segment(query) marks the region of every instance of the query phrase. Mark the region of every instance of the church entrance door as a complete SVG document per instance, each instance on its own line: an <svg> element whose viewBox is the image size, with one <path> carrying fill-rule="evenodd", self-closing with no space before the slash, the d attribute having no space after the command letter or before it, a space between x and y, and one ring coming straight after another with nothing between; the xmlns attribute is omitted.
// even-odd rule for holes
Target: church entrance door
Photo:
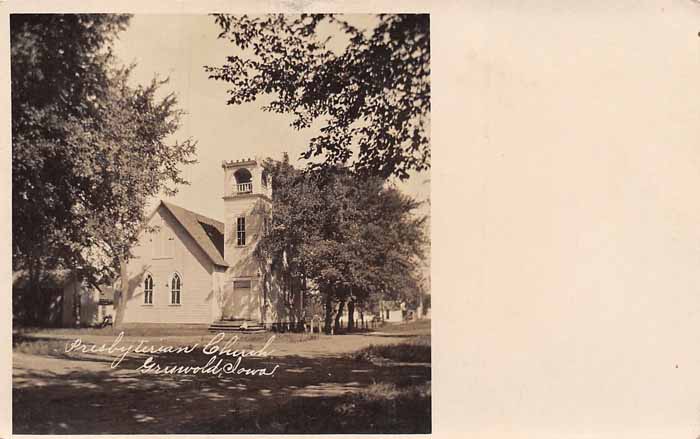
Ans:
<svg viewBox="0 0 700 439"><path fill-rule="evenodd" d="M260 321L260 300L254 280L247 279L233 280L232 294L227 304L226 315L236 319L243 319L255 321Z"/></svg>

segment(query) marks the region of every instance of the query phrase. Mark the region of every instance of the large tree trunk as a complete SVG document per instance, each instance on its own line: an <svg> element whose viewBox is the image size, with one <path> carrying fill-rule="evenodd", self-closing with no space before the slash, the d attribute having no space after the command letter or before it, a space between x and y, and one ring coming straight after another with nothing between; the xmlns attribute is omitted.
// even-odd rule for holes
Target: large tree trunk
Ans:
<svg viewBox="0 0 700 439"><path fill-rule="evenodd" d="M354 331L355 327L354 317L355 305L354 299L350 299L347 304L348 310L348 319L347 328L348 332L350 332Z"/></svg>
<svg viewBox="0 0 700 439"><path fill-rule="evenodd" d="M41 311L41 291L39 279L41 274L40 264L32 255L28 259L28 277L25 294L23 296L23 300L26 320L27 324L34 326L39 324Z"/></svg>
<svg viewBox="0 0 700 439"><path fill-rule="evenodd" d="M74 271L73 276L73 281L74 309L75 325L73 326L79 327L81 324L80 318L81 310L81 299L80 294L78 288L78 281L77 276Z"/></svg>
<svg viewBox="0 0 700 439"><path fill-rule="evenodd" d="M302 273L301 290L302 288L301 303L301 314L302 320L306 321L311 319L314 315L307 315L307 304L306 304L308 292L308 287L306 275Z"/></svg>
<svg viewBox="0 0 700 439"><path fill-rule="evenodd" d="M324 333L329 334L331 333L332 316L333 311L331 294L327 293L325 305Z"/></svg>
<svg viewBox="0 0 700 439"><path fill-rule="evenodd" d="M129 282L128 277L127 264L124 258L120 258L120 286L118 294L118 300L115 300L114 308L115 310L115 315L113 321L114 328L121 326L123 320L126 307L128 291L129 291Z"/></svg>
<svg viewBox="0 0 700 439"><path fill-rule="evenodd" d="M288 272L286 278L286 285L288 290L287 299L287 304L289 312L289 322L293 328L296 321L296 315L295 302L296 293L295 289L294 280Z"/></svg>
<svg viewBox="0 0 700 439"><path fill-rule="evenodd" d="M299 298L298 305L298 321L304 324L306 319L305 312L305 283L303 277L298 280L299 285L299 289L298 294ZM304 330L303 326L299 328Z"/></svg>
<svg viewBox="0 0 700 439"><path fill-rule="evenodd" d="M419 301L417 309L417 318L418 320L422 319L424 310L423 307L423 292L422 288L419 288L419 290L418 297Z"/></svg>
<svg viewBox="0 0 700 439"><path fill-rule="evenodd" d="M344 299L339 302L337 313L335 318L334 331L336 333L337 333L341 330L341 326L340 319L341 319L345 303Z"/></svg>

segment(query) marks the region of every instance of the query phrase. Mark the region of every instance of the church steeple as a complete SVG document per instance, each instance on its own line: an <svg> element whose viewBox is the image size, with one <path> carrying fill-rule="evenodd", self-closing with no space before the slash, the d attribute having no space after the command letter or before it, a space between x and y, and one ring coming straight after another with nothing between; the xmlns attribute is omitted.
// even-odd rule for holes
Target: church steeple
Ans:
<svg viewBox="0 0 700 439"><path fill-rule="evenodd" d="M262 165L262 160L258 158L248 159L250 158L233 161L225 161L221 163L225 171L224 182L224 199L231 197L236 197L252 195L264 196L269 199L271 196L271 185L266 171Z"/></svg>
<svg viewBox="0 0 700 439"><path fill-rule="evenodd" d="M221 162L224 172L224 188L223 192L225 233L224 240L224 258L228 266L222 287L227 300L222 309L222 315L232 318L242 318L261 322L266 319L265 294L262 289L260 266L255 254L255 249L262 235L266 221L271 209L271 183L260 158Z"/></svg>

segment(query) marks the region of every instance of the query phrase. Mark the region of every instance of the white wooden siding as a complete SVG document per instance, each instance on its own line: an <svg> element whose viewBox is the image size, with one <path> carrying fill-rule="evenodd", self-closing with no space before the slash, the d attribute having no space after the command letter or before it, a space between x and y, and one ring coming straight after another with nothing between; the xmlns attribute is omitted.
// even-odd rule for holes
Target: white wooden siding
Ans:
<svg viewBox="0 0 700 439"><path fill-rule="evenodd" d="M213 309L212 301L216 301L215 294L214 265L201 249L165 207L161 205L150 221L149 225L160 225L160 230L153 233L142 233L138 244L134 249L134 258L128 264L129 281L127 291L127 300L123 319L123 323L210 323L213 319ZM175 271L181 275L181 290L180 305L171 305L170 300L170 280ZM154 281L152 306L144 304L143 285L145 273L150 273ZM172 254L163 257L163 249ZM171 242L165 242L172 236Z"/></svg>

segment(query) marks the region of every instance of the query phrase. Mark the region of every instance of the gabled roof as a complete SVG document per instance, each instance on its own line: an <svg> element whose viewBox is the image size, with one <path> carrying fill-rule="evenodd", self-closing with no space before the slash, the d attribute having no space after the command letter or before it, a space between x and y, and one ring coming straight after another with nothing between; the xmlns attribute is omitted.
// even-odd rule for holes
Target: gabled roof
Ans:
<svg viewBox="0 0 700 439"><path fill-rule="evenodd" d="M229 266L224 259L224 223L188 210L165 201L160 202L176 219L199 246L215 265L224 266Z"/></svg>

